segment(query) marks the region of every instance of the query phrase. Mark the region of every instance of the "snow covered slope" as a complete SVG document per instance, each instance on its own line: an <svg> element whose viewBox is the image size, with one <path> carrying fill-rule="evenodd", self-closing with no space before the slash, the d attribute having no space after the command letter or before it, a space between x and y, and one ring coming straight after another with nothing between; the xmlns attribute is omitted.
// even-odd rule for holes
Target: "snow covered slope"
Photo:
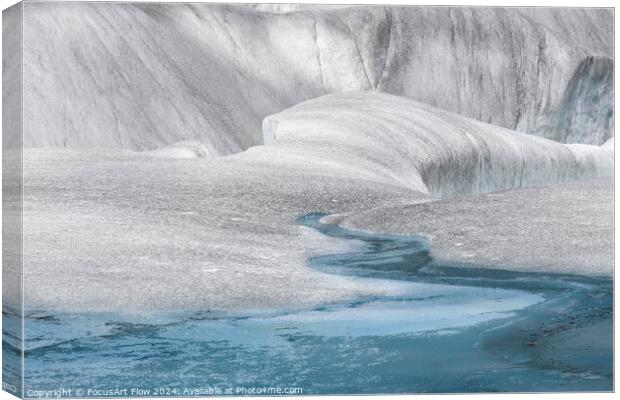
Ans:
<svg viewBox="0 0 620 400"><path fill-rule="evenodd" d="M241 5L32 2L24 3L24 144L29 147L112 148L151 150L186 141L201 143L209 155L229 155L261 143L260 125L263 118L305 100L333 92L373 90L404 96L478 120L563 141L602 144L611 134L613 11L602 9L554 9L411 7L254 7Z"/></svg>
<svg viewBox="0 0 620 400"><path fill-rule="evenodd" d="M539 185L572 180L613 175L613 148L581 144L565 145L546 139L513 131L459 116L449 112L401 97L373 92L350 92L329 95L302 103L264 119L263 126L265 144L274 144L282 158L289 158L316 165L329 165L334 174L355 170L357 176L381 182L388 182L441 198L464 194L489 192L497 190ZM257 147L237 156L244 157L255 154L273 156L263 147Z"/></svg>

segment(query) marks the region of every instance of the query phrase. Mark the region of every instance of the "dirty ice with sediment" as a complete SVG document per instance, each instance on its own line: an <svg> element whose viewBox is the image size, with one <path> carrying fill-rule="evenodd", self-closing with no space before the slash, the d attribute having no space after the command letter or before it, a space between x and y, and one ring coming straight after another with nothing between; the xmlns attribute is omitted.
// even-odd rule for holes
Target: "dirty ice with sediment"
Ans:
<svg viewBox="0 0 620 400"><path fill-rule="evenodd" d="M23 217L25 302L29 309L91 312L154 313L176 310L208 310L231 313L284 309L302 309L360 298L410 293L410 283L396 280L331 274L309 266L308 257L359 249L360 241L331 237L296 222L300 216L315 212L327 214L323 221L366 232L427 236L431 240L431 257L480 267L609 277L612 273L613 123L613 12L605 9L527 9L515 8L243 6L200 4L125 4L37 2L23 5L24 187ZM21 138L9 137L5 148L17 147ZM5 287L5 301L12 300L15 288Z"/></svg>

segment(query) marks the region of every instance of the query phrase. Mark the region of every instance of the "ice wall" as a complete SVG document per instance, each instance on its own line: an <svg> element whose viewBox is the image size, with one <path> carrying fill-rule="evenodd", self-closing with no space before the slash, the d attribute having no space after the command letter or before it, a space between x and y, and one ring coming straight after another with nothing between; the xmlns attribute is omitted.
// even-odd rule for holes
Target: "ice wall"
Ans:
<svg viewBox="0 0 620 400"><path fill-rule="evenodd" d="M209 155L228 155L262 143L261 119L300 102L332 92L372 90L404 96L475 119L568 142L601 144L611 135L611 84L613 13L610 9L564 9L412 7L283 7L200 4L174 4L31 2L24 4L24 145L31 147L62 147L77 148L106 147L136 150L151 150L186 141L202 143Z"/></svg>
<svg viewBox="0 0 620 400"><path fill-rule="evenodd" d="M613 149L581 144L568 145L484 123L401 97L373 92L351 93L329 95L302 103L266 119L264 123L266 137L288 157L313 165L329 165L334 174L356 174L360 178L402 186L441 198L473 193L481 193L513 188L544 185L550 183L613 175ZM262 152L263 147L249 154Z"/></svg>
<svg viewBox="0 0 620 400"><path fill-rule="evenodd" d="M547 125L540 128L547 137L562 142L590 143L601 144L613 136L614 125L613 114L614 103L613 98L613 61L605 57L588 57L582 61L567 87L563 99L556 109L551 114Z"/></svg>
<svg viewBox="0 0 620 400"><path fill-rule="evenodd" d="M380 91L406 96L481 121L570 143L602 144L611 133L607 126L612 115L599 116L597 110L611 108L611 78L601 71L613 64L611 48L613 24L608 10L565 9L465 8L437 8L416 7L390 10L390 45L384 75L379 84ZM579 118L572 118L570 104L581 103L583 113ZM592 87L585 90L574 90L585 79ZM590 104L594 92L601 92L601 98ZM588 60L593 60L596 54L596 67L591 68Z"/></svg>

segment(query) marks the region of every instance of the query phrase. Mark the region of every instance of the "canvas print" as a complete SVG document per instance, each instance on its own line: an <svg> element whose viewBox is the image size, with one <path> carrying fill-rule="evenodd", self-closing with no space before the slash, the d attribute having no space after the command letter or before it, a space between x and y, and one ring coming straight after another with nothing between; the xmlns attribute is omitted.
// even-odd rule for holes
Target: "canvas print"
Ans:
<svg viewBox="0 0 620 400"><path fill-rule="evenodd" d="M3 390L24 398L224 396L524 392L608 392L613 390L613 321L614 14L612 8L471 7L93 2L24 1L3 11Z"/></svg>

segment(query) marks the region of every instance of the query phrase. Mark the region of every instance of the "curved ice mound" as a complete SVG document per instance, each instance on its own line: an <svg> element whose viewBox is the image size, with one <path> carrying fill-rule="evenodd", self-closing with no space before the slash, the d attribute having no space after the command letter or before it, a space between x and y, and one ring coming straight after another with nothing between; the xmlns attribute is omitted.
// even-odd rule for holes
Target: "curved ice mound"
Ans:
<svg viewBox="0 0 620 400"><path fill-rule="evenodd" d="M565 145L546 139L490 125L401 97L373 92L359 92L329 95L302 103L265 119L263 123L265 137L289 157L309 164L328 166L335 176L342 171L355 171L359 178L391 183L443 198L463 194L478 193L609 175L613 175L613 150L591 145ZM265 147L250 154L266 152Z"/></svg>
<svg viewBox="0 0 620 400"><path fill-rule="evenodd" d="M155 157L170 158L202 158L211 157L215 155L213 151L201 143L193 141L182 141L160 149L143 152L142 154Z"/></svg>
<svg viewBox="0 0 620 400"><path fill-rule="evenodd" d="M24 146L82 148L101 147L148 151L186 140L197 140L218 155L233 154L262 143L261 119L305 100L336 92L373 90L411 98L470 118L563 141L602 144L611 132L611 69L613 53L613 9L549 9L462 7L360 7L260 6L164 3L28 2L24 4L23 54Z"/></svg>
<svg viewBox="0 0 620 400"><path fill-rule="evenodd" d="M614 150L614 137L608 139L601 147L605 149Z"/></svg>

